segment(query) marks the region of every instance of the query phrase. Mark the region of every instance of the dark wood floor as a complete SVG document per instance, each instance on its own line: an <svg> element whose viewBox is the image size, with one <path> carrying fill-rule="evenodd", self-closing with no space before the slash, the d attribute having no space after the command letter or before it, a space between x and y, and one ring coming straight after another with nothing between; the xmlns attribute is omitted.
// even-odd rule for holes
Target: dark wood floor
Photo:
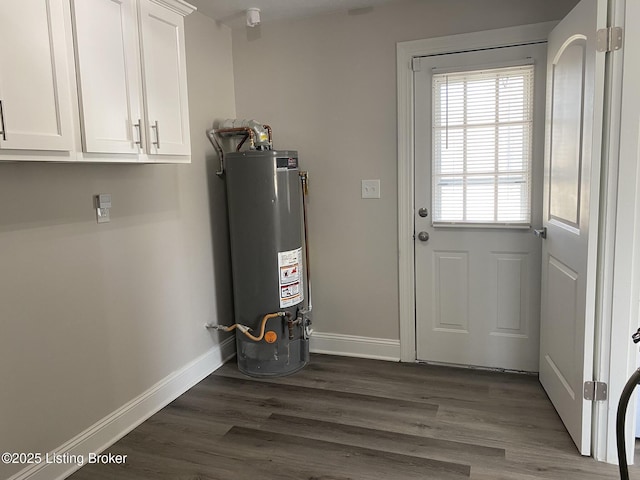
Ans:
<svg viewBox="0 0 640 480"><path fill-rule="evenodd" d="M360 480L383 479L398 480L419 479L532 480L536 479L593 480L618 479L617 467L596 462L580 456L536 378L530 376L320 355L313 355L311 364L301 372L288 377L264 380L251 379L240 374L233 362L227 364L138 427L110 448L108 452L128 455L125 465L87 465L71 476L72 480L122 479L237 480Z"/></svg>

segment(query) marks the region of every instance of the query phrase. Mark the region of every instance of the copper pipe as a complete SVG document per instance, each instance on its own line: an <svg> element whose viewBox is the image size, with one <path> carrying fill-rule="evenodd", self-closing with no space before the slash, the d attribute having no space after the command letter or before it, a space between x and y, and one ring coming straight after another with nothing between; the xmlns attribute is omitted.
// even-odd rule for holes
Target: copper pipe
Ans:
<svg viewBox="0 0 640 480"><path fill-rule="evenodd" d="M232 135L241 134L241 133L245 134L245 137L240 144L237 149L238 152L248 137L250 140L250 144L251 148L255 148L255 134L252 128L246 127L236 127L232 128L215 129L215 133L221 136L227 134Z"/></svg>
<svg viewBox="0 0 640 480"><path fill-rule="evenodd" d="M224 128L216 129L215 132L220 135L227 134L244 133L253 132L251 128L247 127L234 127L230 128Z"/></svg>
<svg viewBox="0 0 640 480"><path fill-rule="evenodd" d="M236 149L237 153L238 152L242 149L241 148L249 136L250 135L245 135L241 142L238 145ZM253 138L251 141L251 145L253 145Z"/></svg>

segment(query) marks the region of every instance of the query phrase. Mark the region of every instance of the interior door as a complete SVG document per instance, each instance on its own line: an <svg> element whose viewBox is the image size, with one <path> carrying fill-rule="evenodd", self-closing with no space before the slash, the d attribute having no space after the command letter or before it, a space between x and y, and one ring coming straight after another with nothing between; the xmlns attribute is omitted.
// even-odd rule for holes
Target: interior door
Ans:
<svg viewBox="0 0 640 480"><path fill-rule="evenodd" d="M604 81L604 53L597 53L595 32L606 25L606 0L582 0L553 30L548 40L547 126L545 161L544 222L546 237L543 242L540 366L540 380L582 455L591 454L591 425L592 403L583 399L583 382L592 379L594 338L596 250L599 188L599 172L602 132Z"/></svg>
<svg viewBox="0 0 640 480"><path fill-rule="evenodd" d="M415 200L416 350L417 360L424 361L538 372L539 354L540 277L541 244L531 233L530 225L449 225L433 223L433 190L439 187L433 179L434 132L433 79L438 71L472 71L524 64L533 65L533 98L532 145L520 145L531 150L531 203L530 222L538 226L542 221L542 182L544 147L544 119L546 64L546 44L542 43L414 59L415 169ZM482 152L481 163L499 162L505 150L515 148L499 134L499 129L518 129L523 126L517 117L511 124L499 124L492 117L501 115L501 106L494 106L487 118L458 122L471 125L465 133L461 133L453 120L447 132L449 143L446 147L457 163L471 156L466 151L475 143ZM470 203L469 208L494 210L496 203L483 207L480 202ZM483 188L482 181L491 182L496 181L488 175L474 179L479 189ZM465 139L457 151L453 140L463 135ZM465 195L474 193L469 185ZM496 197L502 194L496 186ZM481 80L478 88L486 88Z"/></svg>

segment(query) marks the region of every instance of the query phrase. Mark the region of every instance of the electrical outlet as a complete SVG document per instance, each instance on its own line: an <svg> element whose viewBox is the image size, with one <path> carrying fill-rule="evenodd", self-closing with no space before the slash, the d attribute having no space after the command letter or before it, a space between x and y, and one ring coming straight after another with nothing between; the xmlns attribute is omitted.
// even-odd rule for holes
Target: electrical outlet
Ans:
<svg viewBox="0 0 640 480"><path fill-rule="evenodd" d="M373 180L362 180L362 189L361 198L366 199L380 199L380 179L375 179Z"/></svg>
<svg viewBox="0 0 640 480"><path fill-rule="evenodd" d="M98 223L106 223L110 222L110 209L108 208L96 208L97 222Z"/></svg>

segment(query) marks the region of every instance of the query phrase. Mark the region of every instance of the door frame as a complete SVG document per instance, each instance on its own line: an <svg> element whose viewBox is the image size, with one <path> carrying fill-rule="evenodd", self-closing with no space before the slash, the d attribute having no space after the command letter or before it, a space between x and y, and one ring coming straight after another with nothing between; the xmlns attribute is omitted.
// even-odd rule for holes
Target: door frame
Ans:
<svg viewBox="0 0 640 480"><path fill-rule="evenodd" d="M638 353L629 340L640 320L640 267L637 260L640 256L640 193L640 167L633 161L626 161L633 146L621 146L621 123L632 118L631 112L640 107L640 95L636 96L634 106L627 106L629 114L624 115L622 101L624 48L608 56L605 101L604 135L601 173L601 206L599 224L596 319L594 354L594 380L608 383L609 399L595 404L592 425L592 455L596 460L617 463L615 436L615 417L621 389L629 375L635 370ZM398 227L399 321L401 362L416 362L414 222L414 92L412 62L413 57L452 53L544 41L557 22L543 23L397 43ZM626 0L609 0L608 25L623 26L626 30L625 19ZM635 408L630 408L627 420L627 455L631 463L633 459L632 427L635 423ZM640 71L640 59L633 67Z"/></svg>
<svg viewBox="0 0 640 480"><path fill-rule="evenodd" d="M640 19L629 29L628 22L638 18L640 4L625 0L608 0L608 25L624 27L623 49L611 53L607 60L605 103L602 182L601 187L606 194L600 198L602 203L600 223L601 243L599 264L601 285L598 291L601 298L596 320L596 357L594 374L599 380L608 383L608 401L596 403L593 422L594 457L601 462L617 463L615 428L617 406L622 389L631 373L638 367L638 348L631 343L630 337L640 325L640 193L640 167L636 162L640 148L640 124L637 113L640 109L640 94L636 88L640 75L640 59L632 54L625 58L626 45L632 45L640 39ZM627 457L633 464L636 405L634 395L628 409L626 423Z"/></svg>
<svg viewBox="0 0 640 480"><path fill-rule="evenodd" d="M549 33L558 22L543 23L412 41L397 43L398 173L399 308L401 362L416 362L415 287L414 226L414 169L415 165L414 148L414 84L412 62L413 57L455 53L529 43L545 42Z"/></svg>

